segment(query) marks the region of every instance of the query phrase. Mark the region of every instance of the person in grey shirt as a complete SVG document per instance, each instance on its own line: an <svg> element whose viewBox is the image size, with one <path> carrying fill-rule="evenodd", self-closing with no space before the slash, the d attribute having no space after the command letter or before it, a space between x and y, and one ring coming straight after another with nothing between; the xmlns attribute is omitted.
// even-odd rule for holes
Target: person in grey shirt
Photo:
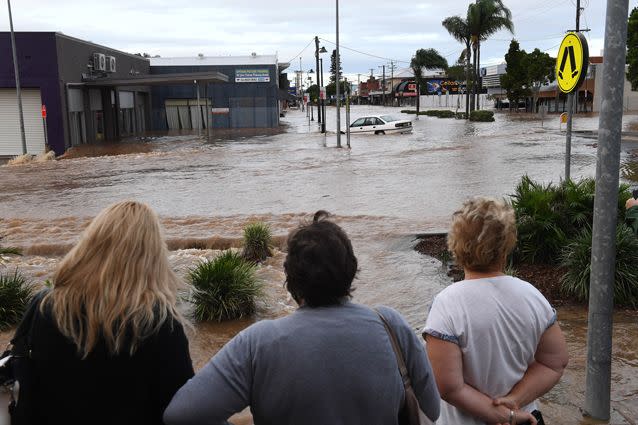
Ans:
<svg viewBox="0 0 638 425"><path fill-rule="evenodd" d="M285 261L286 287L300 307L292 315L275 320L262 320L239 333L178 391L163 414L166 425L225 424L230 416L250 405L255 425L270 424L339 425L397 425L404 400L404 388L390 340L382 322L374 310L350 301L351 285L357 271L357 262L350 240L340 227L326 219L327 213L319 210L312 223L300 226L288 238L288 253ZM380 311L395 332L405 359L414 390L424 413L433 421L439 417L440 399L430 364L422 343L399 313L390 308L380 306Z"/></svg>

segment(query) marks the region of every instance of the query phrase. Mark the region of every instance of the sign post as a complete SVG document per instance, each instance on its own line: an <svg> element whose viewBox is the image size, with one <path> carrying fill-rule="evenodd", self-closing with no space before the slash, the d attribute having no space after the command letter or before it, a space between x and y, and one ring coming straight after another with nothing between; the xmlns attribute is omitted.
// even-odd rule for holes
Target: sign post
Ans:
<svg viewBox="0 0 638 425"><path fill-rule="evenodd" d="M565 182L570 179L571 140L573 121L574 103L577 98L577 93L578 89L586 77L589 61L589 54L587 40L580 32L570 32L564 38L560 46L556 63L556 68L557 84L562 93L568 94L568 102L567 100L568 112L566 142L565 167Z"/></svg>
<svg viewBox="0 0 638 425"><path fill-rule="evenodd" d="M590 283L587 339L587 365L584 415L607 421L610 417L610 407L613 317L613 302L615 279L617 214L623 107L622 99L625 82L625 66L629 0L608 0L604 43L605 61L602 79L602 89L595 94L602 97L599 121L596 180L592 237Z"/></svg>
<svg viewBox="0 0 638 425"><path fill-rule="evenodd" d="M43 104L41 107L41 113L43 122L44 134L45 147L45 151L49 150L48 140L47 127L47 112L46 105Z"/></svg>

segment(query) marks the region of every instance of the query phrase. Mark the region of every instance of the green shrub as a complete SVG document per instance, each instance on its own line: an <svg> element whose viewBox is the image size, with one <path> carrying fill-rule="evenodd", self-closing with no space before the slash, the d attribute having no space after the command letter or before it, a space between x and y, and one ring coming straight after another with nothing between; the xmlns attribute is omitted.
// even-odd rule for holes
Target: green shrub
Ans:
<svg viewBox="0 0 638 425"><path fill-rule="evenodd" d="M485 122L491 122L495 121L494 116L494 112L492 111L482 110L478 110L476 111L472 111L470 114L470 121Z"/></svg>
<svg viewBox="0 0 638 425"><path fill-rule="evenodd" d="M24 313L25 309L33 294L33 289L31 284L16 269L14 273L10 274L0 274L0 331L18 323L21 319Z"/></svg>
<svg viewBox="0 0 638 425"><path fill-rule="evenodd" d="M638 307L638 274L635 267L638 263L638 239L630 228L622 224L618 224L616 232L616 260L614 294L614 303L617 305ZM582 301L588 301L591 266L592 231L590 227L586 227L564 248L561 258L563 266L568 269L561 282L561 288L564 293L571 295Z"/></svg>
<svg viewBox="0 0 638 425"><path fill-rule="evenodd" d="M244 237L243 235L244 245L242 255L246 260L255 262L264 261L268 256L272 256L271 248L272 240L271 230L268 224L261 222L257 222L247 225L244 229Z"/></svg>
<svg viewBox="0 0 638 425"><path fill-rule="evenodd" d="M517 219L518 241L516 252L517 258L530 263L558 263L562 247L581 232L585 228L592 225L595 188L595 181L590 178L574 181L561 182L561 185L545 184L532 181L528 176L523 176L514 193L511 197ZM619 223L624 220L624 204L630 196L628 185L622 184L619 188L619 199L617 212Z"/></svg>
<svg viewBox="0 0 638 425"><path fill-rule="evenodd" d="M464 112L457 112L455 116L456 119L465 119L467 118L467 114Z"/></svg>
<svg viewBox="0 0 638 425"><path fill-rule="evenodd" d="M421 111L418 115L423 115L436 117L441 118L454 118L456 114L452 111L448 110L427 110L425 111Z"/></svg>
<svg viewBox="0 0 638 425"><path fill-rule="evenodd" d="M214 259L205 261L189 272L188 278L194 289L191 301L194 306L194 316L197 321L221 321L239 318L254 313L256 306L256 301L262 294L262 284L256 277L256 266L243 258L239 254L229 250L224 252Z"/></svg>
<svg viewBox="0 0 638 425"><path fill-rule="evenodd" d="M410 114L415 114L418 112L415 110L401 110L401 113Z"/></svg>

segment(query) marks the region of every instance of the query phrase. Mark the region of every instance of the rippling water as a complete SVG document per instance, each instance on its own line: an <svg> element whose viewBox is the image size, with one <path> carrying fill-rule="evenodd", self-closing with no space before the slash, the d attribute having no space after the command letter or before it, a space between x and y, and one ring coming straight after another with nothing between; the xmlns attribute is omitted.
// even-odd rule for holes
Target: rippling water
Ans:
<svg viewBox="0 0 638 425"><path fill-rule="evenodd" d="M401 311L415 329L423 325L430 299L448 283L437 262L413 252L414 234L445 229L452 211L472 195L507 196L524 173L543 181L559 181L564 168L564 133L560 132L557 116L542 122L515 115L498 114L495 124L420 117L410 135L352 135L352 149L335 149L334 109L328 109L328 136L318 134L315 123L309 123L304 112L291 111L285 119L285 131L279 134L215 132L209 141L188 133L150 137L109 146L81 147L61 161L0 168L0 235L5 235L5 244L23 247L26 257L10 260L35 280L44 281L92 217L109 203L128 198L148 202L161 216L175 267L183 272L212 250L240 246L243 225L255 220L270 222L280 247L287 232L318 209L332 211L351 237L362 268L355 283L355 300L369 304L385 303ZM544 399L543 405L553 423L581 423L578 407L583 405L586 312L581 308L560 311L561 322L569 338L572 362L563 382ZM621 407L638 401L637 342L626 335L637 332L636 315L619 313L616 330L615 371L613 395L616 423L622 423ZM572 177L591 176L595 173L596 140L591 131L597 129L598 117L577 117L573 142ZM195 363L200 367L221 345L251 320L229 323L200 325L191 342ZM256 318L281 316L295 308L283 289L282 254L278 254L259 273L269 284L269 297ZM399 113L392 108L353 106L352 119L368 114ZM625 130L638 129L638 116L624 117ZM623 161L631 161L631 142L623 147Z"/></svg>

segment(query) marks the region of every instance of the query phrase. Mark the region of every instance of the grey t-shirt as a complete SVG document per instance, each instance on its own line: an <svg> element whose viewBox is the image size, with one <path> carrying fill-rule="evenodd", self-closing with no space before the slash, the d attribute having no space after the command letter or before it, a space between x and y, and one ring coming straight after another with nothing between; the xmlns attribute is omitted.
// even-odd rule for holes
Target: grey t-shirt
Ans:
<svg viewBox="0 0 638 425"><path fill-rule="evenodd" d="M289 316L275 320L264 320L253 325L241 332L228 343L190 380L176 394L163 415L166 425L191 424L225 424L229 417L247 406L251 407L255 425L270 424L339 425L393 425L398 423L398 413L404 400L404 389L390 341L382 322L372 309L350 302L338 305L314 308L302 307ZM395 332L402 348L413 386L423 411L433 420L438 419L440 404L439 393L422 343L398 312L382 306L380 310Z"/></svg>

